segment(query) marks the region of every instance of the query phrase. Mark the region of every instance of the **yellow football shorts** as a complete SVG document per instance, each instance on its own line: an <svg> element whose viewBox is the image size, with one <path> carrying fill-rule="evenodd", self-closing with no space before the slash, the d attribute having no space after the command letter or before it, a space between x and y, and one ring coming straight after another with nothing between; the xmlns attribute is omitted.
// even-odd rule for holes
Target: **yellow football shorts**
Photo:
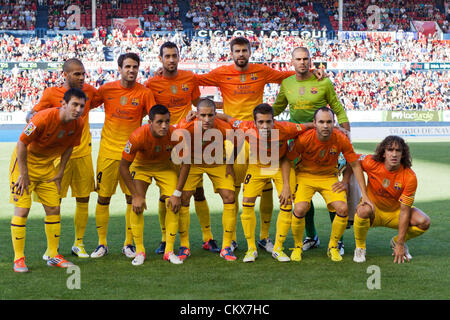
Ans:
<svg viewBox="0 0 450 320"><path fill-rule="evenodd" d="M394 211L386 211L379 208L374 204L375 210L374 215L374 219L372 222L371 227L380 227L378 226L386 227L394 229L398 229L399 224L400 208Z"/></svg>
<svg viewBox="0 0 450 320"><path fill-rule="evenodd" d="M38 164L33 164L27 163L29 178L30 179L29 192L24 192L22 196L16 193L13 187L17 181L19 176L19 170L16 151L15 149L11 158L9 170L10 174L9 178L10 188L10 202L14 204L16 207L25 208L30 208L32 201L32 194L34 193L42 204L51 207L58 207L60 204L60 196L55 182L46 182L55 176L57 172L52 161Z"/></svg>
<svg viewBox="0 0 450 320"><path fill-rule="evenodd" d="M249 164L248 168L247 173L244 180L243 195L244 197L248 197L250 198L259 196L266 187L273 179L278 194L280 194L282 190L283 186L283 182L281 168L276 168L274 169L266 167L261 167L257 165L253 164ZM291 192L294 193L296 182L295 171L292 169L290 172L290 184Z"/></svg>
<svg viewBox="0 0 450 320"><path fill-rule="evenodd" d="M140 180L151 184L154 179L156 184L160 190L160 194L164 196L171 196L173 193L175 191L178 179L178 173L174 165L170 161L166 161L168 162L157 164L152 164L142 165L133 163L130 167L130 173L134 180Z"/></svg>
<svg viewBox="0 0 450 320"><path fill-rule="evenodd" d="M111 197L116 191L117 185L119 184L121 189L124 194L128 194L130 193L119 172L119 168L120 160L109 159L99 156L97 160L97 165L96 178L97 186L96 190L99 196L104 197Z"/></svg>
<svg viewBox="0 0 450 320"><path fill-rule="evenodd" d="M233 177L230 175L226 178L226 165L200 165L192 164L190 168L189 174L183 190L186 191L195 191L202 179L205 172L213 183L214 191L215 193L219 189L235 190Z"/></svg>
<svg viewBox="0 0 450 320"><path fill-rule="evenodd" d="M91 192L95 191L95 184L93 164L91 155L87 155L87 156L71 159L67 162L63 178L61 184L61 198L65 198L67 195L69 185L71 189L71 196L79 198L89 197ZM55 165L58 170L59 166L60 158L55 161Z"/></svg>
<svg viewBox="0 0 450 320"><path fill-rule="evenodd" d="M338 177L332 176L324 176L314 175L305 173L301 173L296 176L297 183L295 195L295 203L302 202L310 202L316 192L320 193L324 199L328 207L330 208L330 203L337 201L341 201L347 203L346 192L342 192L336 193L332 191L332 185L339 181Z"/></svg>

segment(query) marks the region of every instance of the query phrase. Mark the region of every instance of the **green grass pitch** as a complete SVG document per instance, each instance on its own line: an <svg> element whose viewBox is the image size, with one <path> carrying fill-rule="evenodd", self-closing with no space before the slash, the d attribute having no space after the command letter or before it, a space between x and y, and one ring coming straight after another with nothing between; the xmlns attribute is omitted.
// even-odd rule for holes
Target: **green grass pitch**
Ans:
<svg viewBox="0 0 450 320"><path fill-rule="evenodd" d="M69 253L74 238L73 223L75 200L71 198L64 199L62 205L62 233L59 251L80 267L80 289L69 289L67 285L69 276L64 269L48 268L42 259L46 246L43 220L44 214L41 204L33 204L27 224L26 254L28 266L31 272L27 274L15 274L12 269L13 252L10 235L10 221L14 206L9 201L8 167L15 143L1 143L2 152L0 156L1 179L0 192L3 196L0 206L0 300L31 299L79 299L94 300L99 299L142 300L238 300L369 299L450 299L450 252L448 248L450 221L448 211L450 207L450 142L410 142L414 168L419 182L415 205L431 216L431 229L421 237L411 240L409 246L413 259L410 263L394 266L389 241L396 231L384 228L370 229L367 241L367 263L359 264L353 263L354 238L353 229L346 230L344 237L345 247L344 260L340 263L334 263L326 257L326 250L331 226L323 199L316 195L314 199L316 208L316 226L322 242L321 247L304 253L302 262L278 263L267 253L260 250L256 263L245 264L241 261L247 248L239 218L237 262L228 262L201 248L201 232L192 204L190 234L192 255L183 265L173 265L163 260L161 255L153 253L160 240L157 206L158 190L153 184L149 189L147 203L149 209L145 213L145 243L148 258L143 266L135 267L121 252L124 236L124 218L125 204L124 195L119 191L113 196L110 209L111 214L108 237L110 254L98 260L73 258ZM213 193L209 180L205 179L205 192L211 210L212 230L220 245L222 239L221 220L222 205L219 196ZM97 241L94 210L97 197L93 192L90 203L90 214L84 242L89 253L95 248ZM370 290L367 285L369 277L368 267L373 265L378 266L380 271L380 288ZM356 151L370 153L375 149L375 143L355 143ZM279 204L275 204L270 235L274 237ZM290 234L285 245L285 252L294 245ZM93 160L97 156L98 142L93 143Z"/></svg>

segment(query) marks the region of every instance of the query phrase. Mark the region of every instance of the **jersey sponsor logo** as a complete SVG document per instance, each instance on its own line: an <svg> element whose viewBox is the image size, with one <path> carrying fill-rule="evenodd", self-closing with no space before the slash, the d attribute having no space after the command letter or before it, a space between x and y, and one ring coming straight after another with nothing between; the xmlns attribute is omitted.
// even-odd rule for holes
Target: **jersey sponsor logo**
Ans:
<svg viewBox="0 0 450 320"><path fill-rule="evenodd" d="M126 105L127 103L127 97L125 96L121 96L120 100L120 104L122 105Z"/></svg>
<svg viewBox="0 0 450 320"><path fill-rule="evenodd" d="M138 106L139 104L139 99L137 98L133 98L131 102L132 105L134 106Z"/></svg>
<svg viewBox="0 0 450 320"><path fill-rule="evenodd" d="M128 142L127 140L127 143L124 149L124 150L126 153L130 154L132 145L129 140Z"/></svg>
<svg viewBox="0 0 450 320"><path fill-rule="evenodd" d="M176 85L172 85L171 84L170 89L173 94L176 94L178 91L178 89Z"/></svg>
<svg viewBox="0 0 450 320"><path fill-rule="evenodd" d="M312 87L310 92L312 93L310 94L317 94L318 93L318 89L316 87Z"/></svg>
<svg viewBox="0 0 450 320"><path fill-rule="evenodd" d="M382 184L384 188L388 188L390 184L390 180L386 178L385 178L382 183Z"/></svg>
<svg viewBox="0 0 450 320"><path fill-rule="evenodd" d="M398 191L402 189L403 186L402 185L400 182L395 182L394 187L394 189Z"/></svg>
<svg viewBox="0 0 450 320"><path fill-rule="evenodd" d="M186 92L189 91L189 86L186 84L182 84L181 87L182 91Z"/></svg>
<svg viewBox="0 0 450 320"><path fill-rule="evenodd" d="M30 121L29 123L24 130L24 134L28 136L30 136L32 133L36 128L37 127L33 124L34 123Z"/></svg>
<svg viewBox="0 0 450 320"><path fill-rule="evenodd" d="M305 87L300 87L298 92L299 92L300 95L304 95L306 91Z"/></svg>

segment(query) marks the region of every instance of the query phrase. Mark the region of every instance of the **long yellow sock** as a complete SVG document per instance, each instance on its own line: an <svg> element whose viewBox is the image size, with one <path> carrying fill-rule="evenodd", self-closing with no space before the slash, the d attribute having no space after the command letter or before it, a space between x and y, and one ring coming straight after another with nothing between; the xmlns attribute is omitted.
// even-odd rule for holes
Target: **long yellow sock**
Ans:
<svg viewBox="0 0 450 320"><path fill-rule="evenodd" d="M288 205L281 208L277 218L275 243L274 244L274 248L279 248L283 247L283 244L286 238L291 226L291 219L292 205Z"/></svg>
<svg viewBox="0 0 450 320"><path fill-rule="evenodd" d="M357 248L367 249L366 248L366 240L368 231L370 227L370 218L361 218L356 214L355 214L354 218L354 222L353 229L354 227L355 244Z"/></svg>
<svg viewBox="0 0 450 320"><path fill-rule="evenodd" d="M189 233L190 217L189 206L181 206L179 213L179 225L180 245L181 247L185 247L190 248L189 239Z"/></svg>
<svg viewBox="0 0 450 320"><path fill-rule="evenodd" d="M256 221L254 203L247 203L243 202L243 208L241 216L241 221L243 228L244 234L247 241L248 249L249 250L256 250L255 235Z"/></svg>
<svg viewBox="0 0 450 320"><path fill-rule="evenodd" d="M44 220L45 224L45 230L47 241L47 253L50 258L54 258L58 254L58 250L61 230L60 215L47 215Z"/></svg>
<svg viewBox="0 0 450 320"><path fill-rule="evenodd" d="M207 201L203 200L204 201L195 201L194 200L196 213L201 227L203 242L205 242L211 239L213 239L213 236L211 230L210 217L210 213Z"/></svg>
<svg viewBox="0 0 450 320"><path fill-rule="evenodd" d="M127 206L125 218L125 235L124 246L131 245L133 244L133 234L131 226L131 215L133 211L132 204L127 204Z"/></svg>
<svg viewBox="0 0 450 320"><path fill-rule="evenodd" d="M337 213L333 221L332 226L329 244L329 248L333 247L337 247L337 243L341 238L345 231L347 224L348 220L348 216L344 217L340 217Z"/></svg>
<svg viewBox="0 0 450 320"><path fill-rule="evenodd" d="M136 253L140 253L141 252L145 253L144 242L144 217L143 213L137 214L133 211L130 214L130 224L134 242L136 246Z"/></svg>
<svg viewBox="0 0 450 320"><path fill-rule="evenodd" d="M74 244L75 246L82 245L86 227L88 222L89 208L89 203L80 202L76 202L76 206L74 218L75 238Z"/></svg>
<svg viewBox="0 0 450 320"><path fill-rule="evenodd" d="M162 242L166 242L166 203L164 200L160 199L159 198L159 202L158 213L160 226L162 238L161 239Z"/></svg>
<svg viewBox="0 0 450 320"><path fill-rule="evenodd" d="M409 240L419 236L426 232L428 230L424 230L419 228L415 226L410 226L412 227L408 227L405 237L405 242ZM397 242L398 238L398 236L395 236L394 239L395 242Z"/></svg>
<svg viewBox="0 0 450 320"><path fill-rule="evenodd" d="M26 222L27 218L23 217L13 216L11 220L11 235L14 252L14 261L21 258L25 256L24 251L25 246L26 226Z"/></svg>
<svg viewBox="0 0 450 320"><path fill-rule="evenodd" d="M232 237L234 233L235 235L236 221L236 217L235 204L233 203L231 204L224 204L223 209L222 221L223 229L223 234L222 249L226 247L230 247L231 245Z"/></svg>
<svg viewBox="0 0 450 320"><path fill-rule="evenodd" d="M176 239L176 235L178 231L181 214L180 211L176 214L169 208L168 207L165 216L166 235L165 238L166 243L165 252L166 253L173 251L174 251L174 244Z"/></svg>
<svg viewBox="0 0 450 320"><path fill-rule="evenodd" d="M260 199L260 208L259 206L260 214L260 239L264 239L269 238L269 232L273 211L273 188L263 190Z"/></svg>
<svg viewBox="0 0 450 320"><path fill-rule="evenodd" d="M95 214L96 220L96 224L98 236L98 245L102 245L107 246L107 236L109 217L109 203L108 205L104 205L97 203Z"/></svg>
<svg viewBox="0 0 450 320"><path fill-rule="evenodd" d="M235 186L235 209L236 217L238 216L240 212L239 200L240 188L241 190L240 186ZM235 228L232 236L232 240L237 241L236 230L238 228Z"/></svg>
<svg viewBox="0 0 450 320"><path fill-rule="evenodd" d="M305 228L305 219L304 217L300 218L298 218L294 215L292 215L291 222L291 229L293 236L295 248L302 248L303 246L303 236Z"/></svg>

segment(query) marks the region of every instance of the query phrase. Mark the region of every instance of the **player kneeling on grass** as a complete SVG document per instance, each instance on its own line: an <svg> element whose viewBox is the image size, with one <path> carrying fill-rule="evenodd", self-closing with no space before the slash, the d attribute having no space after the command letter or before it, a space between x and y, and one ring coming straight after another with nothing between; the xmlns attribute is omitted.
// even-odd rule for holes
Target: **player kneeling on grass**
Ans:
<svg viewBox="0 0 450 320"><path fill-rule="evenodd" d="M314 114L314 124L315 130L310 130L296 139L292 150L288 153L288 158L292 160L301 155L301 160L297 163L296 170L297 189L295 195L294 213L291 227L295 245L292 255L292 260L301 261L302 239L305 226L305 217L309 209L311 199L316 192L320 193L325 200L328 207L336 210L336 215L332 223L331 234L327 253L332 261L341 261L343 257L339 254L338 243L346 229L348 218L348 212L346 192L342 191L336 192L334 187L339 184L338 175L338 157L341 152L354 171L356 179L361 190L363 203L371 205L366 192L366 187L363 173L357 156L348 137L338 130L333 130L334 124L334 112L326 106L316 110Z"/></svg>
<svg viewBox="0 0 450 320"><path fill-rule="evenodd" d="M79 145L84 125L84 121L80 118L83 113L86 101L86 96L83 91L77 88L71 88L64 95L61 108L52 108L38 112L27 125L20 136L11 158L10 169L10 185L11 189L10 200L15 205L14 212L11 222L11 234L15 257L14 262L14 272L29 272L26 265L24 252L25 244L26 222L31 206L31 192L35 192L43 206L46 214L45 221L45 229L49 259L46 265L65 268L74 265L58 253L61 226L60 221L60 189L65 167L72 153L73 147ZM54 166L54 160L60 156L60 164L58 172Z"/></svg>
<svg viewBox="0 0 450 320"><path fill-rule="evenodd" d="M282 164L288 148L288 141L305 132L308 128L312 128L312 124L295 124L290 122L274 121L273 110L270 105L263 103L253 109L254 121L241 121L224 114L218 114L218 118L228 121L235 130L240 130L246 134L250 147L249 164L244 181L243 200L243 210L241 216L241 220L248 247L243 262L254 262L258 255L255 240L255 234L256 220L254 207L257 196L261 193L265 185L273 180L280 198L280 210L277 220L276 237L272 256L280 262L290 261L289 257L283 252L282 245L290 229L292 207L291 198L295 185L295 174L286 160L287 168L284 164L287 174L282 176Z"/></svg>
<svg viewBox="0 0 450 320"><path fill-rule="evenodd" d="M119 168L120 173L131 195L133 209L130 220L133 237L136 247L136 256L132 262L135 266L143 264L146 257L143 243L144 223L143 211L147 208L145 200L147 190L153 178L160 190L161 197L166 203L167 210L165 218L166 232L166 245L163 259L179 265L183 262L173 251L176 234L180 230L186 231L186 215L180 211L181 203L181 194L189 172L190 164L182 164L179 172L170 159L172 150L178 142L172 140L172 135L176 128L170 125L170 112L164 105L154 105L149 112L149 123L138 128L131 134L123 152ZM181 236L184 232L180 232L180 238L182 244L184 240Z"/></svg>
<svg viewBox="0 0 450 320"><path fill-rule="evenodd" d="M409 147L401 137L395 136L388 136L378 145L374 155L361 156L360 161L362 167L368 176L368 185L367 190L369 198L373 205L372 207L362 203L357 207L354 224L354 230L356 247L353 261L358 262L366 262L366 239L369 228L380 226L398 229L398 234L391 239L390 245L393 250L394 263L401 263L412 259L406 241L419 236L428 230L430 223L430 218L418 208L412 207L417 186L417 178L411 167L411 159Z"/></svg>

